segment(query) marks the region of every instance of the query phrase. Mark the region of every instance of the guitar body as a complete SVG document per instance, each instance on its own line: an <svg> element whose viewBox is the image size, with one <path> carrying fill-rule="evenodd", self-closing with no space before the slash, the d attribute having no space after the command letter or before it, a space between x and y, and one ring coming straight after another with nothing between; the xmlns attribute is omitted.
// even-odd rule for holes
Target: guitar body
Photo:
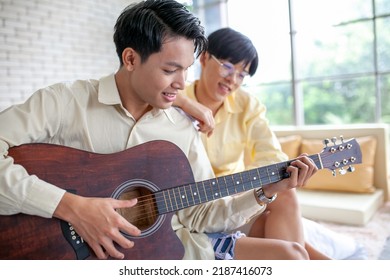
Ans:
<svg viewBox="0 0 390 280"><path fill-rule="evenodd" d="M187 159L183 152L174 144L164 141L152 141L118 153L110 154L97 154L62 146L47 144L28 144L10 149L10 154L17 164L24 166L29 173L57 186L82 196L91 197L114 197L120 199L126 199L130 197L147 196L152 198L151 203L154 199L153 191L184 184L194 182L192 171ZM0 236L0 259L75 259L80 258L95 259L96 257L85 242L72 230L71 225L57 219L49 219L23 214L0 216L1 231ZM135 242L135 246L131 249L125 250L118 247L125 255L125 259L181 259L184 254L184 248L171 226L172 213L160 215L156 214L151 217L138 223L129 216L129 221L139 227L142 231L141 237L127 237ZM140 211L154 211L153 205L139 201L136 206L140 204L144 205ZM125 211L121 214L125 217L130 214Z"/></svg>
<svg viewBox="0 0 390 280"><path fill-rule="evenodd" d="M270 184L284 179L289 161L274 164L199 182L194 182L192 171L185 154L175 145L166 141L157 140L145 143L121 152L110 154L96 154L67 147L49 144L27 144L9 149L9 155L13 157L16 163L24 166L29 173L57 186L85 197L112 197L116 199L138 198L137 206L115 210L141 230L141 237L124 236L135 242L135 246L128 250L117 248L125 254L125 259L183 259L184 247L171 226L172 215L175 211ZM49 219L21 214L8 216L0 216L0 259L96 259L92 251L68 223L57 219ZM334 173L337 168L341 174L353 171L352 164L361 163L362 157L359 145L354 138L346 142L342 140L340 144L326 145L321 153L309 156L319 169L328 168Z"/></svg>

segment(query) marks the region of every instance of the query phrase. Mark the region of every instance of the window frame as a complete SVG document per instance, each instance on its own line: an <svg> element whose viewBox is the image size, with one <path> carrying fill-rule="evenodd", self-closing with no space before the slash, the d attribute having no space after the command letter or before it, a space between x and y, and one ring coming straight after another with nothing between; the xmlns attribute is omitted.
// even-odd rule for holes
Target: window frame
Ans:
<svg viewBox="0 0 390 280"><path fill-rule="evenodd" d="M381 79L390 73L390 71L381 71L378 66L378 39L377 20L383 18L390 18L390 14L383 13L378 16L376 9L376 0L370 0L372 8L372 17L364 17L338 23L341 25L348 25L368 21L372 23L373 41L372 45L373 57L373 71L369 71L364 73L340 74L303 78L298 78L297 71L297 50L296 37L297 31L295 27L294 12L294 0L288 0L289 22L290 52L291 64L290 62L291 80L286 81L261 82L257 85L261 86L280 85L290 83L292 99L293 125L301 126L305 124L305 118L303 90L301 85L307 82L335 81L342 79L352 79L362 77L374 76L375 82L375 103L374 122L381 122L382 116L382 104ZM201 15L201 19L205 25L207 33L209 33L224 26L228 26L227 0L193 0L194 12ZM218 5L221 12L217 15L224 18L219 18L219 25L214 23L211 28L207 28L208 24L205 15L207 14L210 7L214 8Z"/></svg>

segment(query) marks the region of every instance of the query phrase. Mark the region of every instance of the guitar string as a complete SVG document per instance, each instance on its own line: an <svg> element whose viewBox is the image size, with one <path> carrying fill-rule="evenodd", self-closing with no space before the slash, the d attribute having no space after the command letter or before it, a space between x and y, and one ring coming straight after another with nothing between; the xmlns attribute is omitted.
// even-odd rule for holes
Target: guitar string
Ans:
<svg viewBox="0 0 390 280"><path fill-rule="evenodd" d="M177 197L173 198L177 206L174 206L172 202L168 207L167 202L163 197L163 195L156 196L157 192L152 194L150 194L138 197L136 198L140 201L135 206L130 208L135 212L141 208L150 209L144 212L140 211L142 215L133 215L132 217L136 219L135 221L141 220L153 216L159 215L158 211L158 207L157 207L159 203L165 204L165 207L162 207L161 210L165 210L166 213L175 211L183 208L190 207L196 204L190 204L187 200L187 207L182 201L180 202L176 201L180 198ZM179 196L179 192L174 189L164 190L169 192L170 191L175 193L171 195L175 195ZM213 187L207 187L207 191L211 192ZM191 187L191 185L180 186L183 188L187 187ZM203 202L209 201L205 196ZM160 199L157 197L161 197L163 199ZM170 208L173 210L169 211L169 209ZM232 187L231 185L227 188Z"/></svg>
<svg viewBox="0 0 390 280"><path fill-rule="evenodd" d="M158 208L158 204L162 203L166 205L160 210L165 210L165 213L171 212L175 211L192 206L197 205L188 203L188 198L187 192L185 188L190 189L194 184L198 190L199 188L198 184L202 183L207 182L207 180L203 182L180 186L180 187L169 189L154 193L138 197L136 198L140 201L133 207L130 207L130 209L137 213L138 210L145 208L149 210L143 211L138 211L141 214L132 216L131 222L136 222L160 215ZM203 202L201 202L201 195L199 198L199 203L204 203L215 199L207 199L207 192L213 193L213 188L219 187L217 178L209 180L209 186L205 187L204 185L205 197L203 197ZM162 194L156 198L156 193L169 192L169 191L174 192L171 194L175 197L173 199L177 207L174 207L171 202L170 207L167 204L167 199L164 199ZM227 190L231 189L233 191L234 187L234 194L238 193L233 179L231 184L227 184ZM181 195L179 188L182 188L186 196L180 198L180 202L178 202L178 197L176 197ZM274 179L279 180L283 178L279 173L275 173L274 177L277 177ZM261 182L261 175L257 172L260 178L256 180ZM187 200L187 205L183 204L183 199ZM211 181L216 182L216 185L212 186ZM253 181L250 181L252 185L250 189L253 189ZM170 212L168 208L173 208ZM223 193L219 190L218 194ZM192 196L195 193L190 192ZM161 196L162 200L157 198ZM241 191L247 191L246 189ZM233 175L230 176L233 178Z"/></svg>
<svg viewBox="0 0 390 280"><path fill-rule="evenodd" d="M165 210L165 213L176 211L185 208L196 205L198 203L189 205L187 192L184 188L191 188L194 184L199 191L198 184L202 183L203 185L205 197L203 202L201 201L201 197L199 197L199 203L204 203L214 199L215 198L207 200L207 191L211 192L213 187L209 182L213 181L217 183L216 188L217 186L219 190L218 178L215 178L208 180L209 186L207 186L207 190L203 183L208 181L207 180L202 182L185 185L175 188L167 189L160 192L153 193L146 195L138 197L139 201L134 207L130 207L130 209L135 210L140 210L140 208L144 208L149 205L148 209L151 209L145 212L139 211L141 215L133 215L132 217L136 219L131 222L135 222L160 215L158 207L158 204L163 202L166 205L160 210ZM167 203L167 199L163 198L159 200L156 196L157 193L162 193L167 191L168 193L169 200L174 200L177 207L173 207L172 202L170 208L173 208L170 212ZM242 174L247 174L256 170L259 176L258 181L260 181L262 185L271 182L271 177L269 175L269 169L265 167L265 171L270 181L270 182L261 182L261 177L258 171L261 173L261 168L259 169L255 169L242 172ZM176 195L180 196L180 189L181 187L186 195L180 198L181 203L178 202ZM227 190L229 196L229 188L234 187L234 193L237 193L237 191L234 184L230 186L228 183ZM277 171L276 173L277 181L284 178ZM274 165L281 165L284 167L288 166L289 162L283 162ZM169 191L173 192L172 194L175 198L169 198ZM327 156L322 154L322 160L324 161ZM182 202L184 198L187 202L187 206ZM233 177L232 183L234 182L234 174L229 176ZM224 176L222 179L226 180L228 176ZM190 195L193 196L194 194L191 189ZM318 159L312 159L317 163ZM217 193L221 194L221 190ZM279 167L278 171L282 170ZM251 189L254 189L253 185Z"/></svg>
<svg viewBox="0 0 390 280"><path fill-rule="evenodd" d="M135 206L130 208L132 212L133 211L137 213L138 212L136 211L144 208L149 210L142 211L137 211L141 214L137 215L132 215L131 218L131 222L136 222L160 215L159 211L158 210L158 199L153 199L155 198L154 194L148 194L150 195L146 195L138 197L136 198L140 201ZM165 207L161 210L165 210L167 211L163 214L176 211L186 207L185 205L181 203L177 203L178 207L171 206L172 210L170 211L167 209L170 207ZM160 202L165 200L163 198ZM194 205L190 205L188 207L192 206ZM207 202L206 200L203 202Z"/></svg>
<svg viewBox="0 0 390 280"><path fill-rule="evenodd" d="M159 215L157 206L159 202L163 201L166 205L166 199L158 200L158 198L154 199L154 194L151 194L139 197L140 202L139 202L138 206L133 206L134 210L141 208L148 204L150 204L149 209L152 209L148 211L141 212L141 215L133 215L134 222L153 216ZM182 198L183 199L187 200L188 197L184 197L180 198L181 202L182 203L178 203L178 198L176 197L174 198L176 205L180 206L179 209L173 210L174 206L171 205L172 211L168 211L168 206L164 207L163 210L167 210L167 212L172 212L180 209L185 208L192 206L187 202L187 206L182 202ZM276 172L271 176L270 178L268 174L270 170L266 170L268 178L271 180L271 178L276 176L276 181L283 179L283 176ZM169 189L164 191L173 191L173 195L180 195L180 191L177 187L178 192L175 192L176 189ZM202 203L209 201L204 196L204 201L202 202L200 197L198 202ZM191 184L187 185L180 186L183 188L189 187L193 188ZM284 169L287 165L287 163L279 163L279 165L283 165ZM233 184L230 184L227 188L228 189L235 185ZM261 182L261 175L257 173L260 177L260 178L257 180ZM237 189L234 187L234 193L237 193ZM212 189L209 185L208 192ZM239 192L246 191L247 190L243 189L243 190ZM256 188L252 186L250 189ZM184 193L188 193L184 189ZM215 178L211 180L216 181ZM205 189L205 195L207 195L206 191ZM150 201L154 201L151 204ZM252 169L248 171L253 171ZM264 183L269 183L268 181ZM220 186L213 186L216 187ZM197 183L194 184L197 185ZM190 194L193 195L193 193ZM233 179L232 182L233 183Z"/></svg>

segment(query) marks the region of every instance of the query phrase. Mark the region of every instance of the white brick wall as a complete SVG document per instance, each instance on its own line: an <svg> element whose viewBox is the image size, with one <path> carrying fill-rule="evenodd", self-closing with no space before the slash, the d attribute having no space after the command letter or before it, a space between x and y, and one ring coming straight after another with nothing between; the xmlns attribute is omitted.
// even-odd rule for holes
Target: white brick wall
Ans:
<svg viewBox="0 0 390 280"><path fill-rule="evenodd" d="M119 65L112 37L114 24L122 9L135 0L66 0L0 0L0 111L13 104L23 102L36 90L54 83L67 80L90 78L97 78L116 71Z"/></svg>

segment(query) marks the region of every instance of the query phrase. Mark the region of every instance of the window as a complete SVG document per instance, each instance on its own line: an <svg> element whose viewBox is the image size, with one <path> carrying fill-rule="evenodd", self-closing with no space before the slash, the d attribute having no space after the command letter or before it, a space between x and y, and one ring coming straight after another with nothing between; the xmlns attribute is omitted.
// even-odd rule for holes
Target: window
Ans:
<svg viewBox="0 0 390 280"><path fill-rule="evenodd" d="M272 124L279 125L329 124L348 123L390 122L390 31L390 0L289 0L258 1L254 0L203 1L197 0L193 4L203 2L203 8L194 9L195 12L214 15L214 22L225 13L208 10L206 2L214 4L213 9L218 9L215 5L226 6L227 23L226 24L250 37L258 50L260 58L259 68L255 76L250 78L245 85L249 91L257 96L267 105L269 118ZM209 25L205 20L206 29L210 32L225 25L221 19L220 24Z"/></svg>

